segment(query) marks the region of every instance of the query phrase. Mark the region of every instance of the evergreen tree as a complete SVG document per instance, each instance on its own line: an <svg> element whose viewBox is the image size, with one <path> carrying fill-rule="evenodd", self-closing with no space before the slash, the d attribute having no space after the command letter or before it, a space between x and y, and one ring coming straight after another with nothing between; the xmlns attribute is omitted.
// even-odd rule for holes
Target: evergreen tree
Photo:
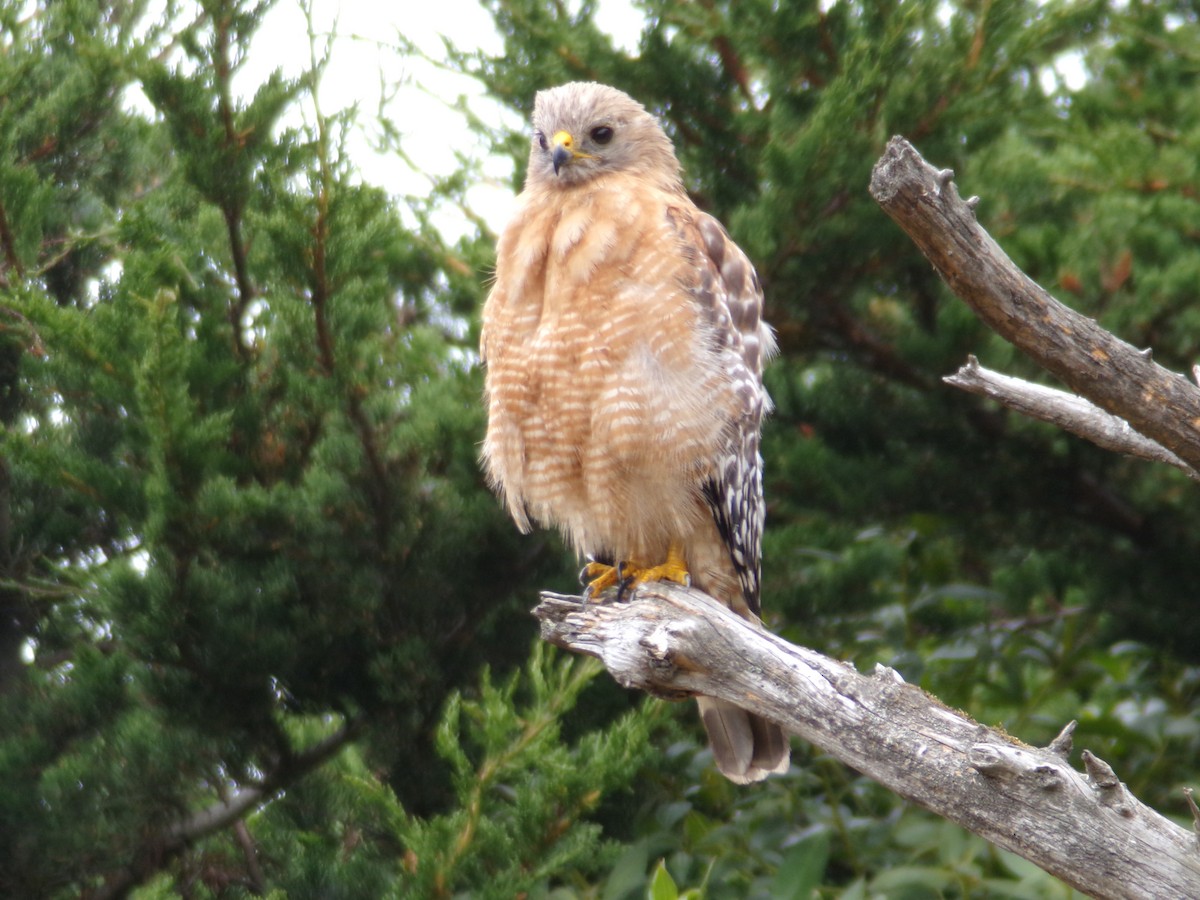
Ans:
<svg viewBox="0 0 1200 900"><path fill-rule="evenodd" d="M216 0L163 22L142 23L139 4L48 4L23 19L10 10L0 127L5 149L0 185L4 266L3 682L3 789L0 793L0 882L6 896L116 895L169 865L178 886L327 889L361 897L405 877L401 853L434 844L409 830L405 811L432 812L538 759L560 752L553 720L595 673L574 663L534 665L536 734L496 717L500 694L484 690L483 773L436 726L451 689L476 683L485 662L511 668L533 638L519 598L524 586L564 575L564 560L547 541L520 542L483 485L475 459L482 414L464 318L474 311L488 250L481 241L450 249L425 224L408 229L384 192L358 183L341 148L351 117L315 115L312 129L280 128L282 110L314 99L322 62L293 82L275 74L242 103L230 86L264 10L251 3ZM597 838L573 822L599 795L565 761L548 797L517 790L523 828L544 854L535 872L584 854ZM289 799L262 822L201 840L227 812L287 788ZM646 741L593 736L586 750L624 779ZM120 99L128 86L139 85L156 110L152 121L129 112ZM289 852L290 841L310 830L305 852ZM324 763L335 773L296 784ZM460 700L445 725L476 707ZM359 747L333 763L328 760L352 739ZM416 865L412 874L424 884L435 870ZM479 821L490 809L477 798L470 813ZM479 852L461 846L459 867Z"/></svg>
<svg viewBox="0 0 1200 900"><path fill-rule="evenodd" d="M1175 791L1194 774L1198 729L1191 712L1195 641L1188 618L1200 525L1188 502L1193 490L1179 473L1122 459L948 389L940 382L973 352L994 368L1040 378L947 292L933 270L866 195L870 170L890 135L905 134L930 159L954 168L963 190L980 195L979 218L1030 275L1172 369L1188 372L1197 354L1186 307L1195 227L1194 70L1195 13L1181 6L1107 3L897 4L644 3L648 19L636 55L612 48L585 5L575 14L532 0L489 4L507 42L504 55L460 54L457 61L525 115L539 87L578 78L610 82L644 101L668 126L698 201L725 221L758 265L783 353L766 374L778 408L765 434L768 523L764 552L764 606L788 638L868 665L885 661L947 701L1034 742L1047 742L1070 717L1082 720L1076 745L1099 747L1152 803L1182 814ZM821 775L820 798L791 807L793 833L833 835L826 884L899 891L903 864L922 860L912 884L935 890L983 890L987 877L1012 877L1009 860L969 843L947 852L947 825L930 825L835 767ZM710 843L653 831L688 850L669 867L687 885L706 880L708 893L771 892L746 879L779 867L781 817L764 798L735 830L772 834L772 848L739 856L723 823L730 807L702 810L721 838ZM1073 90L1059 72L1074 66L1087 78ZM820 841L797 848L798 859L821 859Z"/></svg>
<svg viewBox="0 0 1200 900"><path fill-rule="evenodd" d="M429 204L408 208L356 178L344 146L354 115L323 116L316 101L324 50L296 81L274 75L244 101L230 87L265 7L242 0L210 0L148 19L142 3L77 1L0 9L0 426L0 893L13 896L641 896L696 888L703 896L1065 896L1060 885L799 746L791 775L745 790L722 781L673 707L626 697L590 664L535 649L530 607L538 588L569 588L574 564L553 535L518 536L482 483L475 453L483 429L473 327L491 259L487 234L449 246L429 225ZM620 52L594 23L594 4L489 0L506 48L497 58L451 51L451 60L524 115L543 86L585 77L622 87L664 117L699 202L724 220L758 265L784 352L767 374L778 409L768 429L764 607L785 636L868 666L882 660L949 701L1032 742L1049 740L1068 717L1142 798L1168 811L1170 794L1199 775L1191 595L1200 525L1181 475L1113 457L940 385L970 352L1016 375L1031 372L962 308L866 193L870 169L890 134L903 133L981 198L980 219L1033 278L1179 371L1197 358L1193 309L1200 121L1194 53L1200 27L1186 4L645 2L646 24L636 53ZM1052 73L1064 57L1079 61L1089 80L1073 91ZM497 135L522 174L526 136ZM313 125L284 128L281 114L301 104ZM155 114L132 113L123 98L140 88Z"/></svg>

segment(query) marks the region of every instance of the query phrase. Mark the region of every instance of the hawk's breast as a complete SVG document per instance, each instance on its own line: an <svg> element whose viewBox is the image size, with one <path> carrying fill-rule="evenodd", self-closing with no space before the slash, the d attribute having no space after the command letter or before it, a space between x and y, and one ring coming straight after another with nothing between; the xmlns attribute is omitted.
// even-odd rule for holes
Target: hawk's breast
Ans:
<svg viewBox="0 0 1200 900"><path fill-rule="evenodd" d="M496 284L485 308L483 349L486 360L489 425L483 452L490 476L503 491L514 516L560 527L580 552L633 557L663 553L668 540L690 533L707 514L700 491L718 459L723 430L733 417L736 397L719 363L709 322L686 287L694 278L695 259L688 256L666 212L673 197L656 190L635 193L610 191L600 182L571 190L542 192L522 209L499 243Z"/></svg>

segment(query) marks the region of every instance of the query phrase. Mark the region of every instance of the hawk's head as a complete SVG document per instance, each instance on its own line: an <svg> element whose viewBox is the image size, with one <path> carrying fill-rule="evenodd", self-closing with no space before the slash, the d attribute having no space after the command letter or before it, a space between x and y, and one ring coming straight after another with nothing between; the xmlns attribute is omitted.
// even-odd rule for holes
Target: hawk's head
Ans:
<svg viewBox="0 0 1200 900"><path fill-rule="evenodd" d="M526 185L575 185L607 172L638 174L676 186L679 182L679 166L669 139L656 119L628 95L614 88L592 82L574 82L537 93L533 115L534 132Z"/></svg>

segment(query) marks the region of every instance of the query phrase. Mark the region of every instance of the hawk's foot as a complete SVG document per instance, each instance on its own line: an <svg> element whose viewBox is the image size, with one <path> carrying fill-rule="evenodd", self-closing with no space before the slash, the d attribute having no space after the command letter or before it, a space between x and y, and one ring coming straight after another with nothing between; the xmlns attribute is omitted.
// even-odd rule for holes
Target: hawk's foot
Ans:
<svg viewBox="0 0 1200 900"><path fill-rule="evenodd" d="M596 596L614 585L618 587L617 601L623 599L627 591L642 584L655 581L670 581L686 587L691 583L690 575L680 547L672 541L669 547L666 561L656 566L646 567L627 562L619 563L615 566L591 560L580 573L580 580L586 582L585 600Z"/></svg>
<svg viewBox="0 0 1200 900"><path fill-rule="evenodd" d="M587 564L580 571L580 582L583 586L583 600L590 600L597 594L601 594L619 581L617 566L601 563L594 559L589 559Z"/></svg>
<svg viewBox="0 0 1200 900"><path fill-rule="evenodd" d="M626 573L632 576L632 586L635 587L642 584L655 581L670 581L686 587L690 587L691 581L690 574L680 546L674 542L670 543L666 561L656 566L632 570L632 566L626 568Z"/></svg>
<svg viewBox="0 0 1200 900"><path fill-rule="evenodd" d="M585 584L585 590L583 595L585 602L599 595L609 588L617 586L618 590L617 600L621 599L631 583L631 578L626 572L626 564L613 565L595 560L590 560L581 571L579 576L581 583Z"/></svg>

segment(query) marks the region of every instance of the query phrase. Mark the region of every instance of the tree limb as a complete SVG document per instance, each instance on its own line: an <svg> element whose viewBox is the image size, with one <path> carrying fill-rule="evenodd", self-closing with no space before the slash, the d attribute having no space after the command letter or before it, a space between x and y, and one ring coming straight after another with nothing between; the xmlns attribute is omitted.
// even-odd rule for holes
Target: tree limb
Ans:
<svg viewBox="0 0 1200 900"><path fill-rule="evenodd" d="M974 201L962 201L954 184L952 169L934 170L904 138L894 137L872 172L870 195L908 234L950 287L988 326L1066 384L1071 390L1127 422L1138 432L1172 452L1194 470L1200 470L1200 391L1184 378L1153 363L1148 352L1139 351L1101 328L1096 322L1062 305L1019 270L974 218Z"/></svg>
<svg viewBox="0 0 1200 900"><path fill-rule="evenodd" d="M988 397L1020 413L1058 426L1107 450L1173 466L1181 470L1194 480L1200 481L1200 473L1159 444L1138 433L1123 419L1105 412L1088 401L1073 394L1001 374L982 367L974 356L969 356L968 362L955 373L942 379L946 383L972 393Z"/></svg>
<svg viewBox="0 0 1200 900"><path fill-rule="evenodd" d="M900 795L1029 860L1079 890L1103 898L1200 897L1200 847L1195 836L1137 801L1104 762L1083 750L1084 775L1069 766L1070 725L1048 749L1036 749L966 718L883 666L864 676L848 665L790 644L739 617L698 590L657 582L638 588L631 600L618 603L583 603L580 598L544 593L534 614L541 622L542 636L560 647L598 657L621 684L672 698L698 693L723 699L774 721Z"/></svg>
<svg viewBox="0 0 1200 900"><path fill-rule="evenodd" d="M129 892L165 866L173 858L198 840L241 820L259 805L269 802L275 795L327 761L357 735L361 728L361 720L348 722L336 732L284 760L261 784L242 788L212 805L196 812L157 835L146 839L142 850L132 862L107 876L103 884L84 896L91 900L110 900L127 896Z"/></svg>

